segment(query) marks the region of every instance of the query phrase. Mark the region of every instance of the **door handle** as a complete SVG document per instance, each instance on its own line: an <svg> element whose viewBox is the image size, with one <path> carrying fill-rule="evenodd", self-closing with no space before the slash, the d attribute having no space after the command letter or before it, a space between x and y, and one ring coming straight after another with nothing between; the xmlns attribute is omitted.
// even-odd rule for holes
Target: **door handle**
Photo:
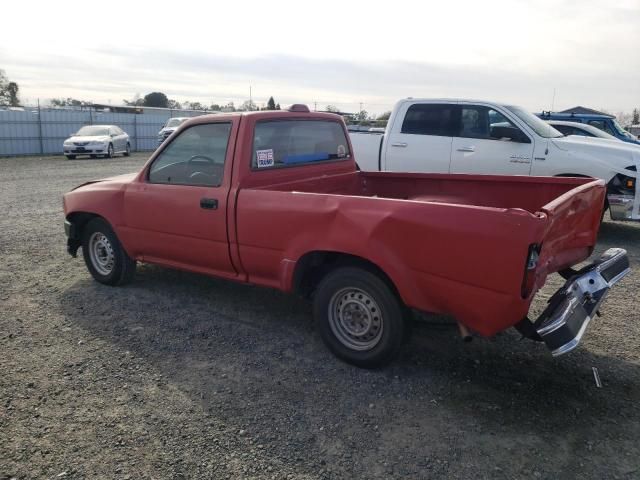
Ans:
<svg viewBox="0 0 640 480"><path fill-rule="evenodd" d="M390 145L393 147L400 147L404 148L407 147L408 144L404 142L395 142Z"/></svg>
<svg viewBox="0 0 640 480"><path fill-rule="evenodd" d="M204 209L212 209L214 210L218 208L218 201L217 199L209 198L202 198L200 201L200 207Z"/></svg>
<svg viewBox="0 0 640 480"><path fill-rule="evenodd" d="M457 151L464 152L473 152L475 151L475 147L473 146L468 146L466 147L461 147L457 149Z"/></svg>

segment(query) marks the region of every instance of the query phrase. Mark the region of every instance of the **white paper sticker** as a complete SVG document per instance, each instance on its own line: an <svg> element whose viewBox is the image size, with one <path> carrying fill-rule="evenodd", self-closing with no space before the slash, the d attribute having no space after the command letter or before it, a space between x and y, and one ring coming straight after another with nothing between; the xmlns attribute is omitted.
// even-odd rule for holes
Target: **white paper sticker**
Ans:
<svg viewBox="0 0 640 480"><path fill-rule="evenodd" d="M268 149L264 150L256 150L257 163L257 167L260 168L270 167L274 166L273 149Z"/></svg>

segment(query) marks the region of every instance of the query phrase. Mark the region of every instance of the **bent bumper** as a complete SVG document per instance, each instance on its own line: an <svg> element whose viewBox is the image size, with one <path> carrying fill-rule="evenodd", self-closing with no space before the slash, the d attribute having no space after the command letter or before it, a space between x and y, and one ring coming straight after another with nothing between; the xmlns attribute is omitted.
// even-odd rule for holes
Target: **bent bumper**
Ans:
<svg viewBox="0 0 640 480"><path fill-rule="evenodd" d="M555 293L549 301L549 305L536 321L534 325L536 331L555 357L568 352L577 347L591 319L597 314L611 287L630 272L629 261L625 249L611 248L604 253L597 261L574 273L566 282L564 286Z"/></svg>

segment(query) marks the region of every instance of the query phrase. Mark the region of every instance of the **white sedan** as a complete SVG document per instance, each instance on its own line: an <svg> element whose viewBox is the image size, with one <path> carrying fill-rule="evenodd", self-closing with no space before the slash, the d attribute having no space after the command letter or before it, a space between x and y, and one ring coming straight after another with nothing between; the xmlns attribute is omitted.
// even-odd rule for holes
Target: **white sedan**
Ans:
<svg viewBox="0 0 640 480"><path fill-rule="evenodd" d="M131 151L129 135L117 126L113 125L91 125L83 127L64 142L63 146L64 154L68 159L74 159L79 155L88 155L92 158L102 155L106 158L112 158L116 153L121 153L125 156L129 156Z"/></svg>
<svg viewBox="0 0 640 480"><path fill-rule="evenodd" d="M566 136L572 135L576 135L588 137L596 137L610 140L623 141L616 137L607 133L600 129L590 125L578 122L565 121L559 120L548 120L547 122Z"/></svg>

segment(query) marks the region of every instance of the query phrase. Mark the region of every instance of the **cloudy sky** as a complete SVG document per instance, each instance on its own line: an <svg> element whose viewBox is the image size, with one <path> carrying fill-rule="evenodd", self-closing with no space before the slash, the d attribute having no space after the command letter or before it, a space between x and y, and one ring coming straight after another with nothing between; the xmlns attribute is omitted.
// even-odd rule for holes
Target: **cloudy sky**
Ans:
<svg viewBox="0 0 640 480"><path fill-rule="evenodd" d="M550 109L555 94L555 110L579 104L618 113L640 107L640 0L575 0L406 2L401 0L377 2L323 0L319 1L195 2L143 2L112 0L108 2L41 1L21 0L3 8L6 17L0 29L0 69L20 85L23 102L62 97L117 104L136 95L160 90L172 99L222 104L247 100L251 86L254 100L260 105L272 94L281 105L299 101L323 109L328 103L350 112L362 107L370 112L382 113L400 97L467 97L498 100L522 105L532 110Z"/></svg>

